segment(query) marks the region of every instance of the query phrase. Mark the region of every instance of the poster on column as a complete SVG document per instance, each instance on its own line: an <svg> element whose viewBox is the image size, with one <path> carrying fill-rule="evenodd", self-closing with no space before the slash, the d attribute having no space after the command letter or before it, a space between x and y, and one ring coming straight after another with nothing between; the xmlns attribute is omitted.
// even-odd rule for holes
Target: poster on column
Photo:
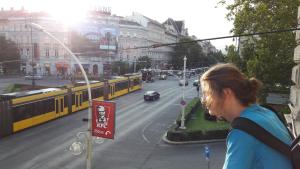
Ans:
<svg viewBox="0 0 300 169"><path fill-rule="evenodd" d="M114 139L115 127L115 111L116 107L115 102L105 101L101 101L93 100L92 103L92 136L101 137L103 138Z"/></svg>

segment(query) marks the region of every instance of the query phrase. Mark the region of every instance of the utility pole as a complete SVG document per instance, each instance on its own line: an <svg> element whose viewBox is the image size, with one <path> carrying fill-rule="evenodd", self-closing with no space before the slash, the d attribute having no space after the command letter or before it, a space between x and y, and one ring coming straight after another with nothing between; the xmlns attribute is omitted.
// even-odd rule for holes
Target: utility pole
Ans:
<svg viewBox="0 0 300 169"><path fill-rule="evenodd" d="M134 62L134 72L133 73L137 72L136 71L136 59Z"/></svg>
<svg viewBox="0 0 300 169"><path fill-rule="evenodd" d="M107 54L108 60L110 61L110 56L109 52L110 38L110 32L108 32L106 33L107 43ZM107 73L107 80L108 79L109 79L111 75L109 74L108 73L111 73L111 68L110 68L110 69ZM111 67L111 64L109 61L109 64L110 66Z"/></svg>
<svg viewBox="0 0 300 169"><path fill-rule="evenodd" d="M34 90L35 86L35 73L34 66L35 68L34 57L34 47L32 39L32 27L30 27L30 31L31 43L31 59L32 73L32 87ZM32 15L30 15L30 23L32 23Z"/></svg>
<svg viewBox="0 0 300 169"><path fill-rule="evenodd" d="M53 35L47 31L41 26L37 24L30 22L30 26L35 28L45 33L54 40L58 43L69 53L79 66L80 69L83 75L87 86L88 98L88 121L88 128L86 134L85 133L87 147L86 148L86 154L87 152L86 159L86 167L87 169L91 169L92 167L92 119L92 100L90 83L88 79L87 75L80 61L79 60L69 48L62 42Z"/></svg>
<svg viewBox="0 0 300 169"><path fill-rule="evenodd" d="M181 120L181 124L179 128L182 129L186 129L185 124L185 105L186 105L184 93L185 92L185 88L186 76L185 78L186 72L186 63L187 59L185 55L184 60L184 65L183 76L183 80L182 95L181 105L182 107Z"/></svg>

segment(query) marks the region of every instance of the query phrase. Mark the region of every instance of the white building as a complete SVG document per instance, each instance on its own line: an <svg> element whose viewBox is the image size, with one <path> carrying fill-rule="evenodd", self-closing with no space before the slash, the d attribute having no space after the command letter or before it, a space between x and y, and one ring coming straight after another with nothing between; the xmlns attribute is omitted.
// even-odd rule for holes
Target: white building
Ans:
<svg viewBox="0 0 300 169"><path fill-rule="evenodd" d="M162 24L141 14L137 13L133 13L131 16L125 17L128 19L138 23L144 27L147 31L146 42L144 46L148 46L155 45L159 46L160 44L171 43L175 43L179 40L178 39L181 34L184 35L187 33L182 33L182 31L177 28L177 31L173 24L169 24L169 22L164 22L166 23ZM165 47L160 47L148 48L145 55L152 59L152 67L155 68L161 68L165 66L170 58L170 55L172 51L172 47L168 46L163 46ZM184 24L180 25L184 27ZM185 22L180 22L183 23ZM184 30L186 29L181 29Z"/></svg>
<svg viewBox="0 0 300 169"><path fill-rule="evenodd" d="M3 36L7 39L14 41L17 45L20 51L21 59L21 70L25 73L30 73L33 71L38 74L55 74L58 72L68 72L70 58L64 49L59 45L54 40L50 38L44 33L30 26L30 22L40 25L45 28L54 35L61 41L68 45L68 32L63 26L63 25L54 20L53 20L44 13L30 13L22 9L17 11L12 9L7 11L2 9L0 12L0 36Z"/></svg>
<svg viewBox="0 0 300 169"><path fill-rule="evenodd" d="M291 79L294 83L290 90L290 102L293 104L290 104L291 113L290 118L293 122L296 132L297 136L298 135L300 134L300 32L298 29L296 32L296 38L297 46L294 50L294 61L297 65L293 67L291 78ZM300 15L300 5L298 8L298 17L299 19ZM299 20L298 18L298 20L298 26L300 22Z"/></svg>

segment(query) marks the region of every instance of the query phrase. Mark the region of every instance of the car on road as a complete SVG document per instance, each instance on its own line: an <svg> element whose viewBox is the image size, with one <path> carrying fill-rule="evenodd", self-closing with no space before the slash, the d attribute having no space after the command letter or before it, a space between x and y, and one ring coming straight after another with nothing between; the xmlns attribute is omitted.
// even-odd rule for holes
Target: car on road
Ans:
<svg viewBox="0 0 300 169"><path fill-rule="evenodd" d="M144 95L144 100L147 101L152 101L156 100L160 98L160 94L158 92L154 91L147 91Z"/></svg>
<svg viewBox="0 0 300 169"><path fill-rule="evenodd" d="M26 75L25 78L25 80L40 80L44 77L41 75Z"/></svg>
<svg viewBox="0 0 300 169"><path fill-rule="evenodd" d="M199 86L199 80L194 80L193 82L193 86L197 86L195 87Z"/></svg>
<svg viewBox="0 0 300 169"><path fill-rule="evenodd" d="M183 86L185 84L186 87L188 85L188 81L189 80L185 79L185 83L183 79L182 79L180 80L179 81L179 86Z"/></svg>

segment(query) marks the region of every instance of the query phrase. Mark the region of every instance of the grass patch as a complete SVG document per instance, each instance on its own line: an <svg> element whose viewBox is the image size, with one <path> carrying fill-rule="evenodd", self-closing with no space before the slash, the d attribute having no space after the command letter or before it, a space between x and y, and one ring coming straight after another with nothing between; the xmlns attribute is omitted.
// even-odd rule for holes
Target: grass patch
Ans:
<svg viewBox="0 0 300 169"><path fill-rule="evenodd" d="M9 85L5 88L4 93L10 93L14 92L21 91L20 87L18 85L14 84L11 84Z"/></svg>
<svg viewBox="0 0 300 169"><path fill-rule="evenodd" d="M189 132L200 131L207 132L205 131L220 130L227 130L230 128L230 124L228 122L222 121L209 121L204 118L204 111L201 107L197 109L197 110L191 119L189 121L188 120L186 125L187 129L185 129Z"/></svg>

